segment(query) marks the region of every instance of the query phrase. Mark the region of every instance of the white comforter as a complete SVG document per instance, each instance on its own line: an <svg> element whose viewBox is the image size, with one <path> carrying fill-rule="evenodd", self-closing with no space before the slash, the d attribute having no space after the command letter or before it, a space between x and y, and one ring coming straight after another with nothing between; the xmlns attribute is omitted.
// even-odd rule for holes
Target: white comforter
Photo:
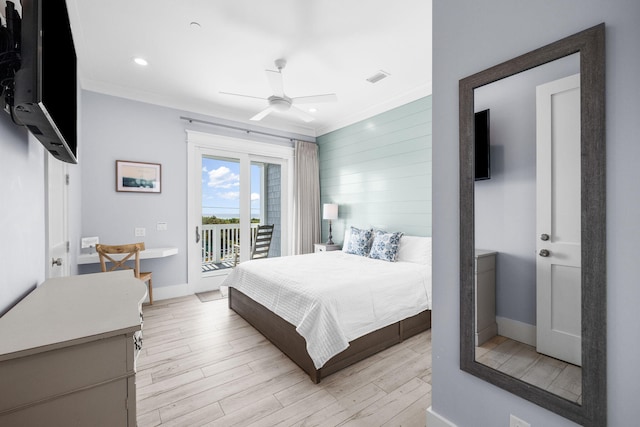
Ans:
<svg viewBox="0 0 640 427"><path fill-rule="evenodd" d="M308 352L316 368L320 368L332 357L347 348L349 341L431 308L431 265L406 262L388 262L344 253L340 250L310 254L255 260L239 264L229 275L222 285L234 287L295 326L298 333L306 339Z"/></svg>

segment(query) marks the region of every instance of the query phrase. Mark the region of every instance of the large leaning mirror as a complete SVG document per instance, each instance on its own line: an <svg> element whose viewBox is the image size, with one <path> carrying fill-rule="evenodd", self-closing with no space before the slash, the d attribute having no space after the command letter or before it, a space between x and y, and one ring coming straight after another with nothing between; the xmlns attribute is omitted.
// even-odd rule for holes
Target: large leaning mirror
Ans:
<svg viewBox="0 0 640 427"><path fill-rule="evenodd" d="M606 359L605 142L604 23L460 80L460 167L461 369L468 372L585 426L606 426Z"/></svg>

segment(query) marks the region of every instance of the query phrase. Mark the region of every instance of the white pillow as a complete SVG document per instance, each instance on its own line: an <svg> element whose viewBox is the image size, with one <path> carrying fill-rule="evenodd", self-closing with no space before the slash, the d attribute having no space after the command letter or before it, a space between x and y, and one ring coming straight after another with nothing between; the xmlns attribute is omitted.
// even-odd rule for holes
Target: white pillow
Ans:
<svg viewBox="0 0 640 427"><path fill-rule="evenodd" d="M350 235L351 234L350 227L347 227L345 231L345 234L343 240L342 247L343 251L346 246L348 246Z"/></svg>
<svg viewBox="0 0 640 427"><path fill-rule="evenodd" d="M421 264L431 264L432 253L431 242L431 237L424 237L404 235L400 238L397 260L399 262L411 262Z"/></svg>

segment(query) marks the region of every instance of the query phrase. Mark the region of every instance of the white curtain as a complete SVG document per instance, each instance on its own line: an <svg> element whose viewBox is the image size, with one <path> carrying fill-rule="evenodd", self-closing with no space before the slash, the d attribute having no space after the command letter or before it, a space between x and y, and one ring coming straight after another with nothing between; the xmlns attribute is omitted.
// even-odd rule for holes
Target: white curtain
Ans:
<svg viewBox="0 0 640 427"><path fill-rule="evenodd" d="M318 144L301 141L295 141L294 175L294 254L302 254L314 252L314 243L320 242L321 234L319 169L318 150Z"/></svg>

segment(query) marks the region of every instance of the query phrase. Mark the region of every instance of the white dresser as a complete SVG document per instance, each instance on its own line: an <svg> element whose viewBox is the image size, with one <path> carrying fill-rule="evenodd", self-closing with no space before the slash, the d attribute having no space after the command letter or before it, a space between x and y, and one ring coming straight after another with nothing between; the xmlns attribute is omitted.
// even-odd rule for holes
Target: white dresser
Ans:
<svg viewBox="0 0 640 427"><path fill-rule="evenodd" d="M141 345L142 317L142 302L146 296L146 287L130 270L65 277L47 280L16 305L0 319L0 426L136 426L135 361Z"/></svg>
<svg viewBox="0 0 640 427"><path fill-rule="evenodd" d="M489 339L497 335L496 310L496 260L497 252L485 250L477 249L475 251L475 321L476 328L475 333L475 345L479 346Z"/></svg>

